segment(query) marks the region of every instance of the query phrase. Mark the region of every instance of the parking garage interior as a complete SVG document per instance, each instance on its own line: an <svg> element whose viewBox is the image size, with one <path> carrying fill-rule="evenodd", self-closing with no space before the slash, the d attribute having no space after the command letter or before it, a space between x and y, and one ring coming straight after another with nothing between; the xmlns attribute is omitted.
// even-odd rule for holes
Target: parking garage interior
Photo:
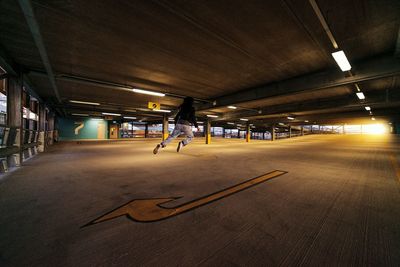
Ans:
<svg viewBox="0 0 400 267"><path fill-rule="evenodd" d="M396 0L369 1L365 0L196 1L192 0L79 1L3 0L0 6L0 266L399 266L400 257L400 2ZM155 153L153 148L172 135L178 121L182 102L188 97L193 98L197 127L192 123L193 141L181 148L177 144L187 136L183 134Z"/></svg>

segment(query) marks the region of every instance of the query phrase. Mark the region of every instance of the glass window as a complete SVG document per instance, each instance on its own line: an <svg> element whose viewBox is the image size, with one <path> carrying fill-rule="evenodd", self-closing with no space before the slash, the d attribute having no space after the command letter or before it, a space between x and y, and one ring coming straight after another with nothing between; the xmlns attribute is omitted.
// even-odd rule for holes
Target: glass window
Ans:
<svg viewBox="0 0 400 267"><path fill-rule="evenodd" d="M4 78L0 80L0 125L5 125L7 121L7 90L6 88L7 84L7 80L8 79ZM1 67L0 70L0 75L5 74L5 72Z"/></svg>

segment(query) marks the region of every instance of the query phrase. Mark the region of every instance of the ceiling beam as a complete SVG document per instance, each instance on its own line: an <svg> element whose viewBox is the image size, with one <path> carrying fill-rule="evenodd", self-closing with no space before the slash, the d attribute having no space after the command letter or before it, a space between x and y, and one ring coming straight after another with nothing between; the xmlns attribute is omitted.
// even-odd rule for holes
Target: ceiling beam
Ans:
<svg viewBox="0 0 400 267"><path fill-rule="evenodd" d="M51 86L58 101L61 103L61 98L56 83L53 72L46 50L40 30L39 24L38 24L36 19L34 13L30 0L17 0L20 6L24 15L33 38L40 55L42 62L44 65Z"/></svg>
<svg viewBox="0 0 400 267"><path fill-rule="evenodd" d="M62 73L58 73L54 76L57 81L71 82L78 84L94 86L102 88L122 90L131 92L135 88L148 89L141 86L136 87L131 85L118 83L110 81L101 80L82 76L78 75L73 75ZM186 97L185 95L181 95L168 92L163 92L166 96L170 97L182 99ZM41 76L46 75L45 71L34 69L30 69L29 72L31 74ZM207 103L211 103L211 101L204 99L198 98L194 98L195 102ZM160 85L159 83L155 85ZM156 83L152 82L154 84ZM149 90L152 91L152 89Z"/></svg>
<svg viewBox="0 0 400 267"><path fill-rule="evenodd" d="M217 98L215 100L217 105L207 104L202 106L197 110L206 110L258 100L275 96L289 95L291 94L309 91L314 91L327 88L331 88L355 83L389 77L400 74L400 60L390 55L385 55L383 56L377 57L359 62L353 63L354 75L347 77L340 71L335 69L302 76L258 87L251 88Z"/></svg>
<svg viewBox="0 0 400 267"><path fill-rule="evenodd" d="M332 109L338 110L352 108L362 108L366 106L385 105L391 105L400 101L400 91L396 88L390 89L390 98L386 96L385 91L379 91L369 92L367 95L367 99L360 101L354 94L344 96L305 101L301 101L293 103L270 106L263 109L261 114L247 111L242 111L226 113L218 118L220 120L232 120L240 118L256 119L272 117L273 116L278 116L283 117L293 115L300 112L305 112Z"/></svg>

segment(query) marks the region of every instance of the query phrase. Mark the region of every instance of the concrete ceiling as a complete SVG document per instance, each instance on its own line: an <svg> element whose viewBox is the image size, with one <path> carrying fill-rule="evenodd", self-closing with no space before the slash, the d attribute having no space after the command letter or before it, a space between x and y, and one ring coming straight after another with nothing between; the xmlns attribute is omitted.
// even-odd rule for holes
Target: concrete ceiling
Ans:
<svg viewBox="0 0 400 267"><path fill-rule="evenodd" d="M283 120L288 113L324 124L332 116L338 121L346 121L355 114L361 119L369 116L363 109L366 104L371 104L374 111L383 119L395 119L400 107L396 92L400 89L399 37L400 19L400 2L396 0L368 1L354 0L316 1L340 49L344 50L353 67L351 74L341 72L331 56L334 49L309 1L196 1L178 0L118 1L46 1L42 0L30 1L34 18L27 20L25 1L2 0L0 4L0 56L10 59L27 74L35 91L55 108L65 108L68 114L75 112L85 112L96 115L103 111L114 111L149 119L157 119L160 115L145 111L148 101L160 102L162 108L175 110L184 96L196 97L200 117L213 112L220 116L217 120L237 119L244 116L259 123L269 123ZM167 93L166 97L153 97L135 94L122 87L147 89ZM36 22L49 63L45 62L36 36L31 33L32 21ZM90 106L69 104L70 99L102 103L95 109ZM368 97L362 103L355 96L355 82ZM47 75L49 64L54 74L55 86ZM237 110L226 109L227 105L239 106ZM58 101L54 87L60 96Z"/></svg>

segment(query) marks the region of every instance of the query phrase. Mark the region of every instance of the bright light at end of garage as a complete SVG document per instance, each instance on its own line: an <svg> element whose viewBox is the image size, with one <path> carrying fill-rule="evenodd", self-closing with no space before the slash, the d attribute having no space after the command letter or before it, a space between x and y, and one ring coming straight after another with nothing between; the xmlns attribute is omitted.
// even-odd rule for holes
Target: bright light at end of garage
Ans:
<svg viewBox="0 0 400 267"><path fill-rule="evenodd" d="M133 92L141 94L144 94L157 96L164 97L165 95L164 93L156 92L140 89L134 88L136 89L132 89Z"/></svg>
<svg viewBox="0 0 400 267"><path fill-rule="evenodd" d="M104 112L101 114L105 115L114 116L121 116L121 114L114 113L110 113Z"/></svg>
<svg viewBox="0 0 400 267"><path fill-rule="evenodd" d="M207 117L213 118L217 118L218 116L216 115L212 115L208 114Z"/></svg>
<svg viewBox="0 0 400 267"><path fill-rule="evenodd" d="M235 106L228 106L229 109L237 109L237 107Z"/></svg>
<svg viewBox="0 0 400 267"><path fill-rule="evenodd" d="M375 121L376 120L373 116L371 119L371 120Z"/></svg>
<svg viewBox="0 0 400 267"><path fill-rule="evenodd" d="M370 111L372 109L368 106L367 106L364 108L368 111Z"/></svg>
<svg viewBox="0 0 400 267"><path fill-rule="evenodd" d="M344 55L344 51L340 50L342 51L338 51L331 54L343 72L344 71L349 71L351 68L351 66L345 54Z"/></svg>
<svg viewBox="0 0 400 267"><path fill-rule="evenodd" d="M363 92L357 92L356 94L358 98L362 100L365 99L365 94L364 96Z"/></svg>
<svg viewBox="0 0 400 267"><path fill-rule="evenodd" d="M371 124L367 125L363 125L363 133L370 134L385 134L389 132L389 127L388 129L387 125L381 124Z"/></svg>
<svg viewBox="0 0 400 267"><path fill-rule="evenodd" d="M70 103L82 104L91 105L96 105L96 106L100 105L100 103L92 102L81 101L75 100L69 100Z"/></svg>

